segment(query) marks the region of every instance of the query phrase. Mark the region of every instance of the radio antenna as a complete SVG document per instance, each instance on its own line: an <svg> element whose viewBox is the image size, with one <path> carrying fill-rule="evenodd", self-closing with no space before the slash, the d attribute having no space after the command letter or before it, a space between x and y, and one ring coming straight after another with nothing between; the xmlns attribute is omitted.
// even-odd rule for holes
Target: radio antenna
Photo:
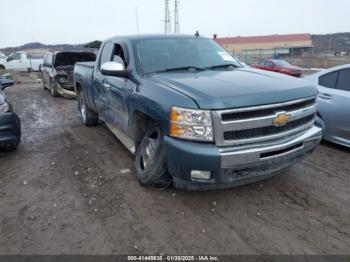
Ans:
<svg viewBox="0 0 350 262"><path fill-rule="evenodd" d="M140 35L139 28L139 19L138 12L138 8L137 7L135 8L136 22L137 31L138 37Z"/></svg>
<svg viewBox="0 0 350 262"><path fill-rule="evenodd" d="M141 67L142 72L143 70L142 63L143 65L142 56L142 48L140 44L141 43L140 39L139 22L138 8L136 6L135 11L136 18L137 34L137 46L136 50L138 50L137 54L136 54L139 58L140 65Z"/></svg>

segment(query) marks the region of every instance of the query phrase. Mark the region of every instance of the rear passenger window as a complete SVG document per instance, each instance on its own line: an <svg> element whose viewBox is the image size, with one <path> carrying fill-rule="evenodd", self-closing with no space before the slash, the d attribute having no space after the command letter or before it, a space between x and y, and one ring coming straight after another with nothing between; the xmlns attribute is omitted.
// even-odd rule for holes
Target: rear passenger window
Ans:
<svg viewBox="0 0 350 262"><path fill-rule="evenodd" d="M100 68L104 63L112 61L112 53L114 48L114 44L109 42L104 45L100 60Z"/></svg>
<svg viewBox="0 0 350 262"><path fill-rule="evenodd" d="M337 79L338 77L338 72L334 72L330 73L320 77L319 80L319 85L324 86L322 87L335 88L336 86Z"/></svg>
<svg viewBox="0 0 350 262"><path fill-rule="evenodd" d="M273 67L274 64L270 61L266 61L266 66L271 67Z"/></svg>
<svg viewBox="0 0 350 262"><path fill-rule="evenodd" d="M341 71L340 71L338 80L337 85L337 89L346 91L350 91L350 69L345 70Z"/></svg>

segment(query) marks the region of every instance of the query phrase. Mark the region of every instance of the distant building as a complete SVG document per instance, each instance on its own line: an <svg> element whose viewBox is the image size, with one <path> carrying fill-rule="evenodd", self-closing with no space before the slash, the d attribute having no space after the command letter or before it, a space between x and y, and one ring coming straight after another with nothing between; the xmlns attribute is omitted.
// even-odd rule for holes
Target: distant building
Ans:
<svg viewBox="0 0 350 262"><path fill-rule="evenodd" d="M226 49L232 53L236 55L253 55L268 56L272 56L277 53L281 56L293 55L294 56L300 55L304 52L312 50L313 46L310 34L291 34L287 35L278 35L260 36L240 37L242 36L234 37L227 37L221 38L214 34L214 40L221 45Z"/></svg>

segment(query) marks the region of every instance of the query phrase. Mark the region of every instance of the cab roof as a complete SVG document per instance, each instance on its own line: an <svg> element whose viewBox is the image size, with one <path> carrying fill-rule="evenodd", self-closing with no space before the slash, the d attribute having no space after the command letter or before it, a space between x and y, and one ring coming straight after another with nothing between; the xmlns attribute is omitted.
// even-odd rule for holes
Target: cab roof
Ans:
<svg viewBox="0 0 350 262"><path fill-rule="evenodd" d="M192 35L180 34L148 34L144 35L136 35L122 36L118 36L112 37L104 41L109 41L128 40L142 40L161 39L168 39L187 38L204 38L206 37Z"/></svg>

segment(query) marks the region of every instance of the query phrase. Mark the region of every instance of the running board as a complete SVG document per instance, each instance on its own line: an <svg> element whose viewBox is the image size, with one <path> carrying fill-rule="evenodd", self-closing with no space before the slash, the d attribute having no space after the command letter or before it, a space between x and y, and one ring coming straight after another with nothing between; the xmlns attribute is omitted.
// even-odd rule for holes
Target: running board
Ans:
<svg viewBox="0 0 350 262"><path fill-rule="evenodd" d="M109 123L105 123L105 124L110 130L130 152L134 155L135 153L135 146L134 142L129 136L125 135L123 131L120 130L120 129Z"/></svg>

